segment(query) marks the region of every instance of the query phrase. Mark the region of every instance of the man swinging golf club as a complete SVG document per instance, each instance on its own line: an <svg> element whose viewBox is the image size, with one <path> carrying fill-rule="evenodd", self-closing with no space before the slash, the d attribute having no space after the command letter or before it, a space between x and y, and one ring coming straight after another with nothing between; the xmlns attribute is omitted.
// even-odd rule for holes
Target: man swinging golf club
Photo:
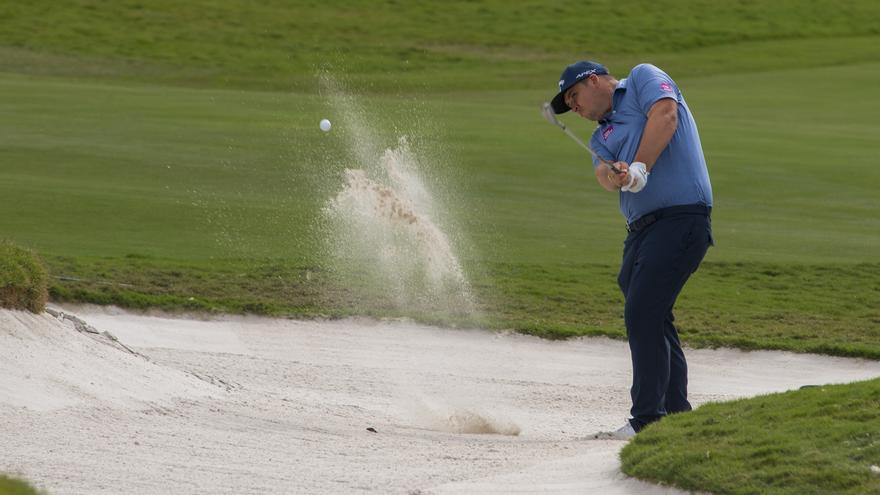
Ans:
<svg viewBox="0 0 880 495"><path fill-rule="evenodd" d="M697 268L713 241L710 218L713 197L706 164L695 121L677 85L665 72L650 64L636 65L625 79L617 80L600 63L580 61L565 68L558 83L559 91L545 110L545 116L568 132L554 116L571 110L585 119L599 122L587 147L592 153L596 179L605 190L619 193L620 208L628 226L618 283L625 298L625 321L633 368L631 420L609 436L626 440L665 415L692 410L687 398L687 364L673 320L673 306L686 281Z"/></svg>

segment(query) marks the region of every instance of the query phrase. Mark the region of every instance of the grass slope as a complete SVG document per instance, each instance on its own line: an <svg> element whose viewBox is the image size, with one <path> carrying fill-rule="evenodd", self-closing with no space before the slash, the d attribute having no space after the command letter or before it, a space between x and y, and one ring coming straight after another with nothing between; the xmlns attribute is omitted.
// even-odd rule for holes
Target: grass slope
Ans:
<svg viewBox="0 0 880 495"><path fill-rule="evenodd" d="M622 469L627 474L692 490L722 495L863 495L880 493L880 379L843 386L826 386L724 403L706 404L693 412L669 417L642 432L621 451Z"/></svg>

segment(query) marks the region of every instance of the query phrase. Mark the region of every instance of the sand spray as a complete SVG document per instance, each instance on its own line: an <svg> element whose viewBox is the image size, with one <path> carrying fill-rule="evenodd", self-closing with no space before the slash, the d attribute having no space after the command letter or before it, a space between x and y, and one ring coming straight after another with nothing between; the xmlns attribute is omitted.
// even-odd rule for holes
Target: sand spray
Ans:
<svg viewBox="0 0 880 495"><path fill-rule="evenodd" d="M369 278L370 285L383 294L393 306L403 313L429 312L464 316L474 313L474 301L469 284L457 255L453 239L441 226L441 220L448 220L447 212L431 192L427 167L406 136L399 137L395 145L382 150L371 124L353 96L345 92L335 80L326 75L321 78L322 89L335 115L334 129L342 128L353 163L347 164L341 178L341 189L326 203L323 212L329 226L326 243L335 268L352 276Z"/></svg>

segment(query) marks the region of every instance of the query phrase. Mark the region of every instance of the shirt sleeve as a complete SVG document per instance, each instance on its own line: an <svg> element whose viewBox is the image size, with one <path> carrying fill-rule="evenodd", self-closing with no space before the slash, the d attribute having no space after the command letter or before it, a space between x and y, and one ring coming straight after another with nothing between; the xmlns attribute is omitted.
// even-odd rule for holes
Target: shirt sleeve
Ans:
<svg viewBox="0 0 880 495"><path fill-rule="evenodd" d="M600 131L598 128L593 134L590 141L590 148L603 159L614 163L616 160L611 153L598 137ZM602 163L596 157L591 155L594 171Z"/></svg>
<svg viewBox="0 0 880 495"><path fill-rule="evenodd" d="M646 116L654 103L665 98L672 98L681 103L681 94L675 82L664 72L656 66L649 64L640 64L633 69L629 77L630 84L635 90L639 107Z"/></svg>

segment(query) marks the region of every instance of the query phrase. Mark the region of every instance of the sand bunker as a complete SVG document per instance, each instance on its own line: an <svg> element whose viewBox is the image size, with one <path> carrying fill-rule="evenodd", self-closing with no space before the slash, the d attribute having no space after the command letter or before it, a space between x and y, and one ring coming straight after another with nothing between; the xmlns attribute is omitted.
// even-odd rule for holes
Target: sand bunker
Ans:
<svg viewBox="0 0 880 495"><path fill-rule="evenodd" d="M111 309L81 308L72 311L98 331L108 331L134 352L76 330L72 322L48 316L0 310L0 471L26 478L53 494L288 493L551 493L654 494L678 492L623 477L616 456L623 442L583 440L593 432L619 427L627 413L630 366L627 344L600 338L553 342L515 334L439 329L410 324L363 321L308 322L238 317L203 320L138 316ZM816 383L846 382L880 376L880 363L774 352L689 350L693 404L785 390Z"/></svg>

